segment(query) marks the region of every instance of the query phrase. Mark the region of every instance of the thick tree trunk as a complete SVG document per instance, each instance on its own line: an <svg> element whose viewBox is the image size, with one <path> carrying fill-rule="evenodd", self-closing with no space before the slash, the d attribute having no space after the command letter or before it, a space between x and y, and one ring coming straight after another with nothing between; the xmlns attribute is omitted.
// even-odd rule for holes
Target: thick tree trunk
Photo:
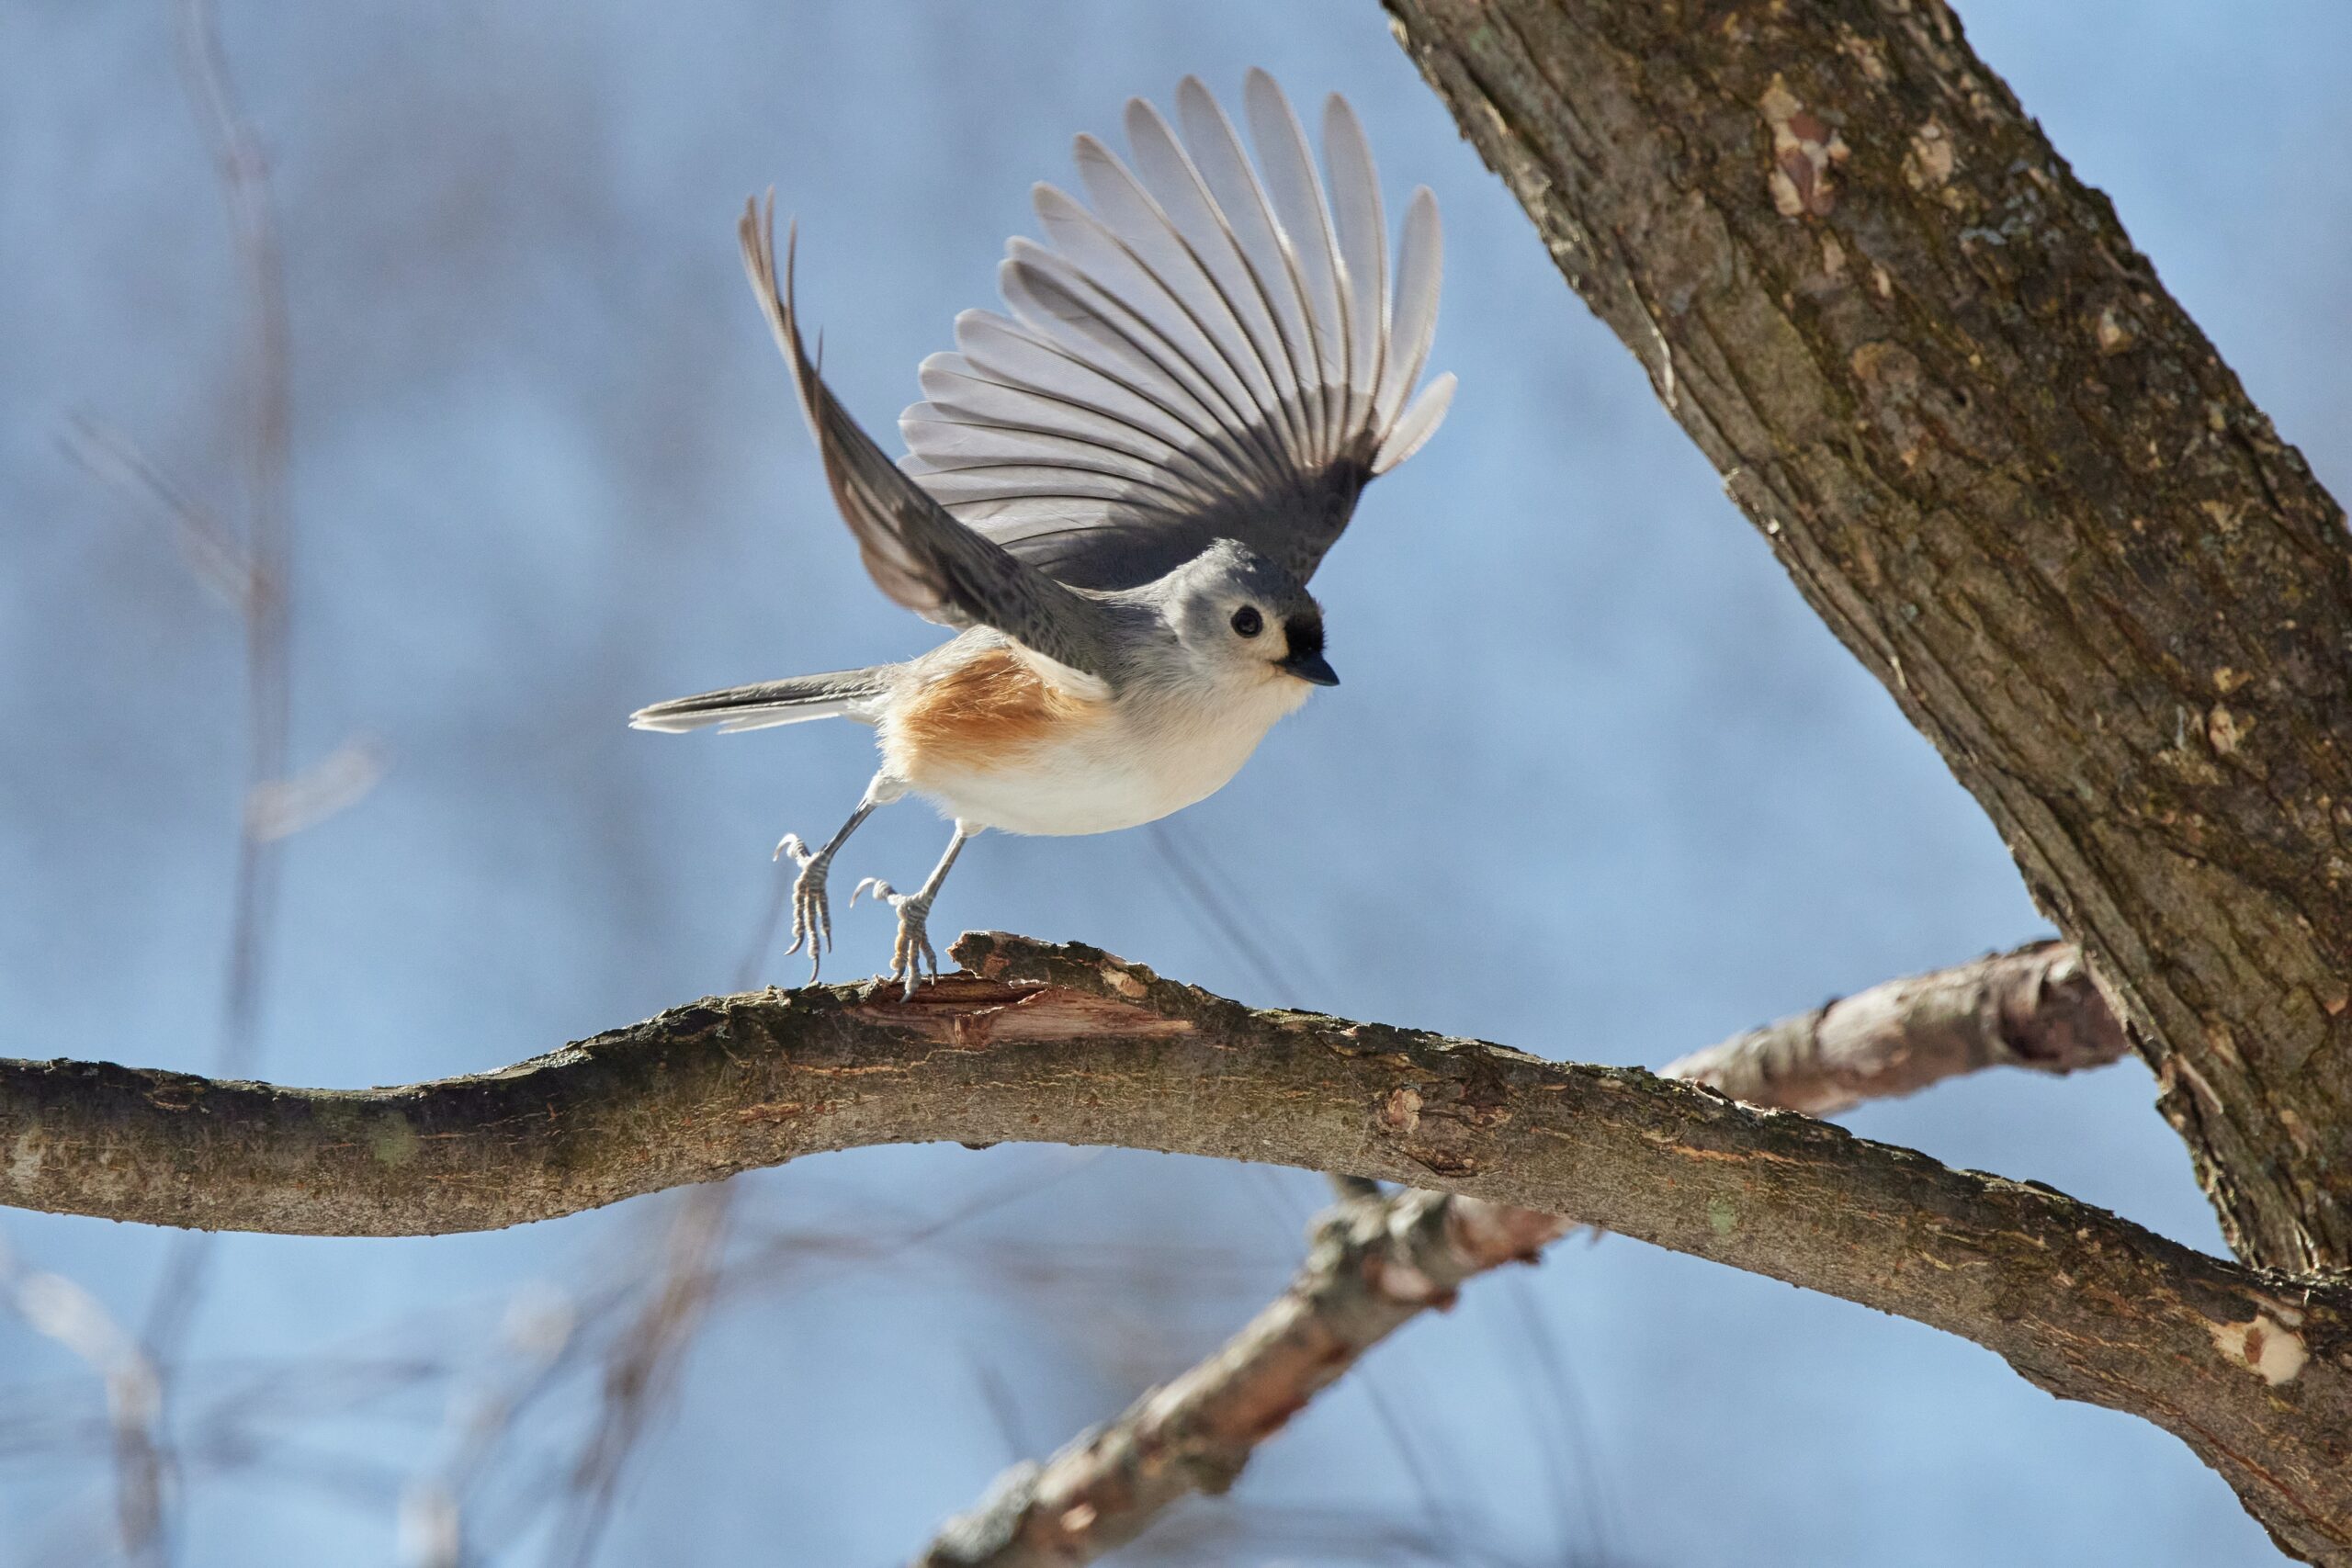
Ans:
<svg viewBox="0 0 2352 1568"><path fill-rule="evenodd" d="M1936 0L1386 0L1402 40L1473 141L1527 208L1566 277L1623 339L1810 601L1992 815L2041 906L2080 944L2161 1078L2164 1111L2186 1139L2232 1243L2246 1259L2301 1272L2352 1263L2352 566L2342 514L2133 249L2104 197L2080 184Z"/></svg>

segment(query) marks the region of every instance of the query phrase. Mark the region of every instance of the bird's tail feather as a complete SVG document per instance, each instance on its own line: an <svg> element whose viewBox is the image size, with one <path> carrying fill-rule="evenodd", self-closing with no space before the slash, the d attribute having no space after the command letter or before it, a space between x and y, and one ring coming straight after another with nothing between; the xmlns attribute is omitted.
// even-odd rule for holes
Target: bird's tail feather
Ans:
<svg viewBox="0 0 2352 1568"><path fill-rule="evenodd" d="M680 732L717 725L723 733L760 728L839 716L873 724L889 684L888 666L829 672L717 691L658 703L631 715L631 728L669 732Z"/></svg>

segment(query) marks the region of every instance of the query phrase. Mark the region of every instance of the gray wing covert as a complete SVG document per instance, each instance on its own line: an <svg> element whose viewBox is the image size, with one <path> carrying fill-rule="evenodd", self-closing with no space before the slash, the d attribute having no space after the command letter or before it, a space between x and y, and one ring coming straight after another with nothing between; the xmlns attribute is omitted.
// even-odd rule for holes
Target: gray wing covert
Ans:
<svg viewBox="0 0 2352 1568"><path fill-rule="evenodd" d="M1109 615L1103 605L1024 562L956 519L888 458L834 398L806 352L798 331L792 281L792 250L787 248L783 286L777 287L771 197L767 209L750 202L738 228L747 273L793 375L839 509L859 543L863 559L876 584L896 602L943 626L990 626L1046 659L1114 684L1119 675Z"/></svg>
<svg viewBox="0 0 2352 1568"><path fill-rule="evenodd" d="M1442 257L1435 198L1419 188L1407 209L1392 280L1376 172L1358 119L1341 97L1328 99L1323 122L1328 182L1318 178L1302 126L1272 77L1252 71L1244 96L1260 165L1255 171L1232 124L1197 78L1185 78L1176 95L1182 136L1142 99L1126 107L1132 168L1091 136L1078 139L1076 162L1093 210L1049 185L1035 187L1035 209L1052 248L1016 238L999 275L1009 314L972 310L957 318L957 353L933 355L922 367L923 400L901 415L905 468L955 516L1064 582L1099 590L1136 586L1185 561L1219 536L1238 539L1306 579L1345 526L1363 485L1410 456L1439 424L1453 389L1448 374L1413 396L1434 332Z"/></svg>

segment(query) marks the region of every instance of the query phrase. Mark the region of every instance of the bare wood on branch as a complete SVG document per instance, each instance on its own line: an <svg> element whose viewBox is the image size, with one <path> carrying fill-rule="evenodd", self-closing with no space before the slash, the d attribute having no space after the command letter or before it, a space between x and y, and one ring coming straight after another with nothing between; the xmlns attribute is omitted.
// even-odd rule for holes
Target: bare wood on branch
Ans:
<svg viewBox="0 0 2352 1568"><path fill-rule="evenodd" d="M78 1062L0 1062L0 1201L115 1218L311 1234L425 1234L506 1225L842 1147L933 1140L1102 1144L1355 1172L1566 1217L1871 1306L1973 1339L2052 1392L2140 1415L2183 1437L2284 1542L2319 1561L2352 1562L2352 1296L2339 1284L2277 1276L2205 1256L2047 1189L1945 1168L1926 1156L1634 1070L1546 1062L1498 1046L1314 1014L1247 1009L1090 949L975 933L954 950L968 969L904 1002L847 987L709 999L494 1073L371 1091L298 1089Z"/></svg>

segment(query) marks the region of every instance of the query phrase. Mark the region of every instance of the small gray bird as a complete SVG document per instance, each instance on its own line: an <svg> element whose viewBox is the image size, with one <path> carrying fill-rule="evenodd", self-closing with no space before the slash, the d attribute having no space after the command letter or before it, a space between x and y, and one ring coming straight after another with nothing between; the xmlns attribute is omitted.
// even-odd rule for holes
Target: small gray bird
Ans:
<svg viewBox="0 0 2352 1568"><path fill-rule="evenodd" d="M899 916L891 974L910 995L938 959L926 932L930 908L966 840L987 827L1021 834L1091 834L1141 825L1205 798L1231 778L1275 721L1337 678L1325 657L1321 608L1304 585L1345 527L1364 483L1408 457L1440 424L1455 383L1447 374L1413 397L1433 336L1442 263L1435 197L1420 187L1408 203L1392 278L1377 175L1356 115L1336 94L1325 105L1321 179L1297 118L1272 78L1252 71L1243 93L1259 168L1207 89L1188 76L1175 95L1182 137L1151 104L1128 102L1130 165L1090 135L1078 138L1075 159L1093 211L1050 185L1035 186L1035 208L1052 248L1014 238L999 275L1010 315L972 310L956 320L957 350L923 362L921 400L899 419L910 453L895 466L834 399L802 345L788 247L779 290L771 212L751 203L739 227L746 270L793 374L833 493L874 582L895 602L960 634L908 662L787 679L658 703L633 715L637 728L745 730L841 715L876 728L883 764L845 824L819 849L788 833L775 852L797 862L791 948L809 947L812 983L831 933L826 877L842 845L874 809L912 793L933 799L955 823L947 851L916 893L862 879Z"/></svg>

